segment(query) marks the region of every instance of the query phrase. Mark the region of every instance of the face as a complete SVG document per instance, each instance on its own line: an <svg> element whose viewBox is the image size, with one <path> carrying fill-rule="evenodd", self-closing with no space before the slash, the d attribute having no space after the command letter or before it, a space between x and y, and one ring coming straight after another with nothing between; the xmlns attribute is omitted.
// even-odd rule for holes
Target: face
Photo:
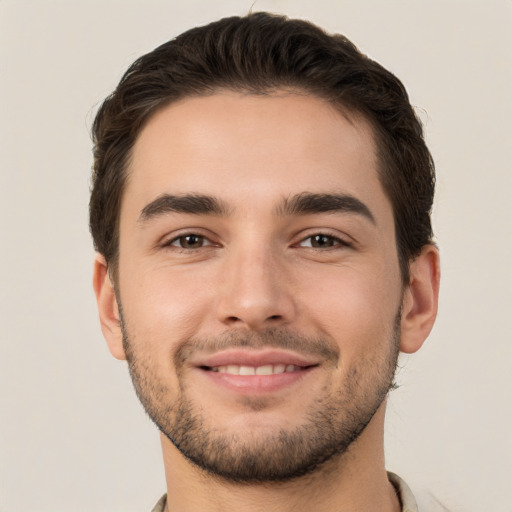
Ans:
<svg viewBox="0 0 512 512"><path fill-rule="evenodd" d="M124 337L123 346L137 393L152 419L190 461L213 473L234 481L286 480L314 470L324 462L346 452L381 405L392 382L398 352L402 290L396 247L392 208L379 183L374 143L370 128L362 119L345 117L322 100L307 95L281 94L262 96L220 93L206 97L185 99L158 112L146 125L135 144L121 210L117 297Z"/></svg>

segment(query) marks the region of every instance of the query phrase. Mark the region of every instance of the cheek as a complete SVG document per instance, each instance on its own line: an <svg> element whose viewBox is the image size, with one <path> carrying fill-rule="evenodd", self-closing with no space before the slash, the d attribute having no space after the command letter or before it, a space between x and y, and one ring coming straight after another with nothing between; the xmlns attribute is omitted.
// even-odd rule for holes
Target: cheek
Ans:
<svg viewBox="0 0 512 512"><path fill-rule="evenodd" d="M150 344L154 347L160 345L164 349L171 349L178 342L187 339L196 333L199 319L204 317L207 313L209 301L209 292L207 287L201 285L205 281L191 272L176 273L166 272L161 269L157 269L131 274L138 275L138 279L125 279L126 283L121 282L121 297L124 313L130 333L138 340L142 338L145 344Z"/></svg>
<svg viewBox="0 0 512 512"><path fill-rule="evenodd" d="M376 346L381 345L387 348L393 333L394 325L401 298L399 278L395 271L382 265L369 270L350 268L338 269L327 276L318 275L314 283L303 289L301 294L302 312L312 322L316 324L316 329L335 340L346 357L364 352L374 351Z"/></svg>

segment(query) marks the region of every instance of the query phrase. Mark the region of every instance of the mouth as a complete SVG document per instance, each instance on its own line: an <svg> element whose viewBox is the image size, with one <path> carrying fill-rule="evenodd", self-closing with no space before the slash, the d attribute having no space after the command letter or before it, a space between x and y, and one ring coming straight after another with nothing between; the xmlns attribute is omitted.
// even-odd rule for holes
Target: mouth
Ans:
<svg viewBox="0 0 512 512"><path fill-rule="evenodd" d="M258 351L244 350L232 350L211 355L193 366L208 378L209 382L236 393L240 393L245 395L270 393L285 389L300 381L313 370L320 366L320 362L308 359L293 353L271 350Z"/></svg>
<svg viewBox="0 0 512 512"><path fill-rule="evenodd" d="M203 370L235 375L249 376L252 375L274 375L299 371L309 367L296 366L291 364L278 364L274 365L270 364L258 366L254 367L255 366L236 365L230 364L232 365L227 365L211 367L202 367Z"/></svg>

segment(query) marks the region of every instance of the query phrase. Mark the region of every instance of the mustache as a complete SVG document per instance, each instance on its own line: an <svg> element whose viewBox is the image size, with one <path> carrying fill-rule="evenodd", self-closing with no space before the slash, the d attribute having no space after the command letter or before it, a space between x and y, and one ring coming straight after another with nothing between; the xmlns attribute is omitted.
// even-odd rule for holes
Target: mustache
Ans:
<svg viewBox="0 0 512 512"><path fill-rule="evenodd" d="M236 348L265 349L269 348L273 349L292 350L300 354L321 358L323 360L337 361L339 357L339 349L337 345L323 337L309 337L285 329L273 328L258 332L250 332L230 331L217 336L198 338L191 338L183 343L176 352L174 357L176 366L181 366L197 352L209 354Z"/></svg>

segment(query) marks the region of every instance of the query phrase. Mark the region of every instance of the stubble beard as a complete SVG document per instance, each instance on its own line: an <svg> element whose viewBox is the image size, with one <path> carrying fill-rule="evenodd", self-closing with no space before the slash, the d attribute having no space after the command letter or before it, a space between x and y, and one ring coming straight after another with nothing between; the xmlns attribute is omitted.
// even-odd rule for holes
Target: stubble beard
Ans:
<svg viewBox="0 0 512 512"><path fill-rule="evenodd" d="M131 376L136 393L146 412L159 429L187 459L212 476L236 483L286 482L314 472L334 459L343 457L367 426L392 387L399 353L400 312L396 315L387 354L376 357L370 355L349 371L342 386L334 392L326 390L309 408L302 423L291 429L280 429L262 434L251 430L222 432L215 425L215 418L208 418L201 404L197 403L188 395L185 382L181 379L178 398L172 401L170 397L176 395L175 390L170 390L164 378L156 375L148 359L135 352L134 342L129 335L121 312L121 325L123 329L123 342ZM274 329L254 336L232 336L219 343L240 346L267 346L289 348L295 338L302 347L311 341L284 331ZM255 411L266 407L265 400L248 400L246 405ZM321 340L313 340L318 345L327 344ZM192 347L195 343L190 341L187 345ZM203 341L204 346L210 341Z"/></svg>

